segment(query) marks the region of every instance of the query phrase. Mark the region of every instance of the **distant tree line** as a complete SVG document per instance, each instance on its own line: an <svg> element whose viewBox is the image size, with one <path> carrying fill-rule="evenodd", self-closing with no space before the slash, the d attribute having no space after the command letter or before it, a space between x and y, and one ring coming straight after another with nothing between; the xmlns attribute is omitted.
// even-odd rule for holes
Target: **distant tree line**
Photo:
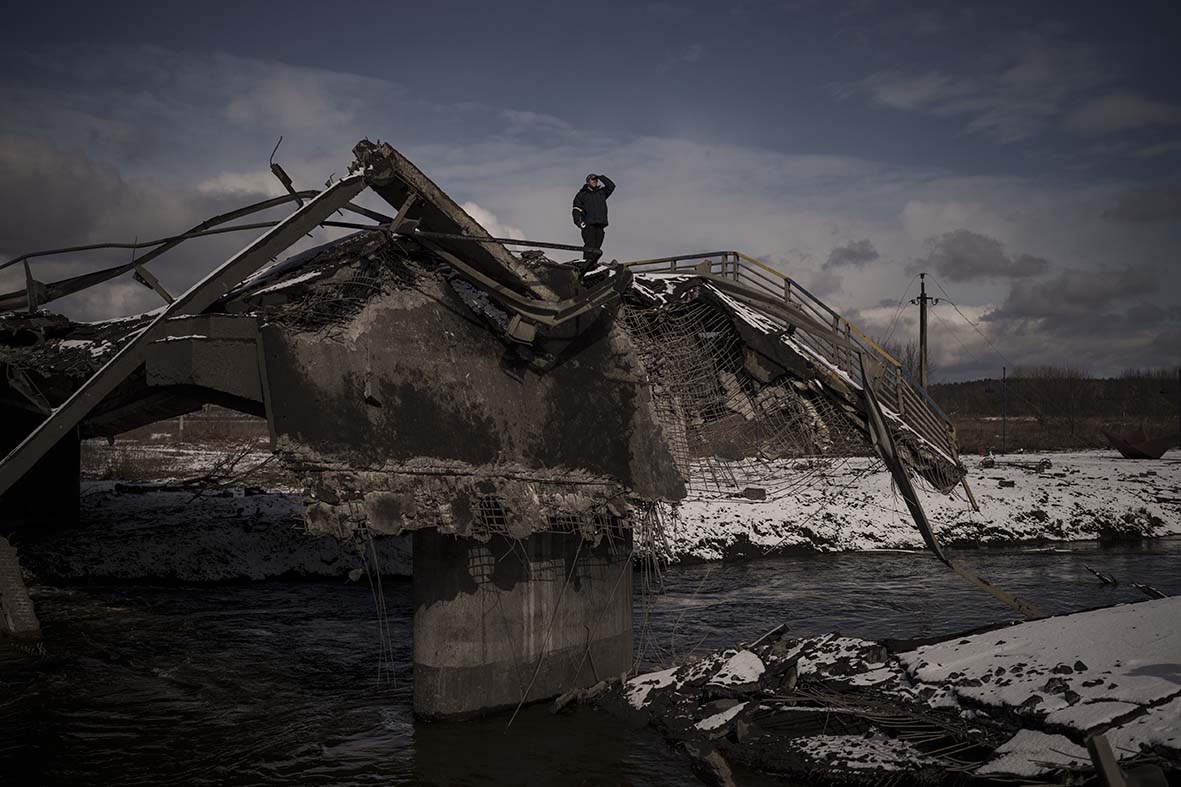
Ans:
<svg viewBox="0 0 1181 787"><path fill-rule="evenodd" d="M1104 429L1118 434L1143 427L1150 435L1181 431L1181 370L1177 368L1129 368L1115 377L1097 378L1084 368L1069 366L1044 366L1011 368L1005 385L1000 377L950 383L934 383L929 386L930 395L955 424L961 451L1075 449L1108 447ZM917 383L919 379L919 342L877 339L877 343L898 360L905 375ZM1001 423L1005 387L1007 387L1007 423ZM928 365L928 380L938 379L939 371L935 365Z"/></svg>
<svg viewBox="0 0 1181 787"><path fill-rule="evenodd" d="M1127 369L1115 378L1097 378L1080 368L1043 366L1011 370L1007 383L1009 417L1032 417L1042 422L1059 420L1069 423L1088 418L1104 418L1119 420L1181 418L1181 379L1178 368L1144 369ZM1002 382L1000 378L930 385L930 395L952 418L1000 416L1002 411Z"/></svg>

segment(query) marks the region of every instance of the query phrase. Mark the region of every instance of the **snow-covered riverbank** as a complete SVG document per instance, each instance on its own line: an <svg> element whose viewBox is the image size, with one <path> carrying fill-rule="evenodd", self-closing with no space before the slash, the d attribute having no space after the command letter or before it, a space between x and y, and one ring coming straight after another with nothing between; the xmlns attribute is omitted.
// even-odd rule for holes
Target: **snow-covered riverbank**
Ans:
<svg viewBox="0 0 1181 787"><path fill-rule="evenodd" d="M302 497L295 489L234 489L209 491L194 500L194 491L173 487L130 486L110 481L88 481L83 483L81 528L20 548L34 571L47 577L162 578L201 581L282 576L339 576L362 564L354 546L305 534L302 524ZM1135 462L1105 451L1002 457L994 467L982 467L980 458L968 458L969 479L982 511L971 512L961 488L951 497L925 491L924 504L942 543L965 546L1048 540L1052 541L1174 535L1181 533L1181 459ZM870 459L855 458L833 462L783 461L775 486L792 490L759 501L725 493L694 494L681 504L666 543L673 561L750 557L795 550L840 551L922 548L922 541L888 474ZM385 573L409 575L411 567L408 538L378 538ZM1033 470L1041 458L1050 460L1049 469Z"/></svg>
<svg viewBox="0 0 1181 787"><path fill-rule="evenodd" d="M968 478L981 510L972 512L961 487L952 496L925 491L922 502L942 543L967 546L1045 540L1080 540L1181 534L1181 456L1154 461L1129 461L1109 451L998 456L994 467L976 457L967 457ZM923 543L902 499L895 492L889 474L871 459L852 458L827 465L800 461L781 461L775 486L786 487L797 477L802 480L789 492L759 500L722 493L695 494L682 503L669 545L674 559L713 560L736 556L752 556L800 548L824 551L921 548ZM1051 466L1040 471L1034 469L1045 458Z"/></svg>

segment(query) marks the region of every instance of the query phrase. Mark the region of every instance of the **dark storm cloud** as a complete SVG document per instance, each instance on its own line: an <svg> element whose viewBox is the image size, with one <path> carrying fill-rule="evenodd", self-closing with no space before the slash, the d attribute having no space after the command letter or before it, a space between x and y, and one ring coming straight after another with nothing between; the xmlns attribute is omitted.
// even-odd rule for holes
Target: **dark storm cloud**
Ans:
<svg viewBox="0 0 1181 787"><path fill-rule="evenodd" d="M844 284L843 277L835 273L826 265L820 270L809 274L807 278L809 291L820 299L831 296L842 291Z"/></svg>
<svg viewBox="0 0 1181 787"><path fill-rule="evenodd" d="M1123 192L1114 207L1104 213L1103 217L1111 221L1133 223L1155 223L1181 220L1181 183L1160 183L1134 186Z"/></svg>
<svg viewBox="0 0 1181 787"><path fill-rule="evenodd" d="M1048 260L1023 253L1010 258L1002 244L994 238L965 229L959 229L925 241L928 251L926 257L916 260L907 269L912 272L933 271L946 280L956 282L966 282L975 280L1034 277L1045 273L1049 268Z"/></svg>
<svg viewBox="0 0 1181 787"><path fill-rule="evenodd" d="M1176 316L1154 304L1142 301L1130 305L1123 313L1124 318L1132 325L1147 327L1159 325L1167 321L1174 320Z"/></svg>
<svg viewBox="0 0 1181 787"><path fill-rule="evenodd" d="M169 188L145 179L127 178L111 166L100 164L83 155L60 149L44 141L22 136L0 136L0 217L0 259L42 249L105 242L130 242L180 233L205 219L264 197L260 195L205 194L192 190ZM223 236L187 242L152 266L155 273L174 291L189 285L244 243L241 237ZM43 281L53 281L127 260L130 251L73 254L44 258L32 263L33 275ZM73 315L86 320L111 314L110 292L96 289L72 297ZM120 298L120 305L151 307L158 305L158 299L150 292L132 284ZM23 274L11 267L0 280L0 290L7 291L23 286Z"/></svg>
<svg viewBox="0 0 1181 787"><path fill-rule="evenodd" d="M833 248L828 257L823 267L827 269L846 266L855 267L863 267L880 258L880 254L868 239L864 239Z"/></svg>
<svg viewBox="0 0 1181 787"><path fill-rule="evenodd" d="M1161 324L1168 319L1168 313L1151 304L1138 302L1129 307L1119 308L1122 299L1146 297L1156 289L1155 279L1143 270L1127 268L1114 271L1066 269L1054 276L1031 284L1015 282L1003 304L982 318L995 324L1038 320L1042 329L1054 333L1075 333L1109 337L1122 332L1138 330Z"/></svg>
<svg viewBox="0 0 1181 787"><path fill-rule="evenodd" d="M80 244L90 239L106 206L126 198L128 189L113 169L99 165L85 157L65 154L43 141L22 136L2 136L0 140L0 170L6 175L0 181L0 215L5 216L0 231L0 253L11 256L40 248Z"/></svg>
<svg viewBox="0 0 1181 787"><path fill-rule="evenodd" d="M5 95L5 112L0 114L0 132L52 139L70 149L85 149L95 159L117 163L124 173L147 174L162 181L209 175L209 162L217 162L218 169L266 168L267 157L279 136L286 136L279 156L284 162L326 145L347 154L348 146L366 133L392 134L410 124L406 119L444 115L470 124L472 113L438 112L422 102L407 102L403 88L388 80L226 54L171 50L149 46L107 47L83 44L66 46L45 44L18 55L0 51L0 94ZM443 134L438 125L431 127L436 139Z"/></svg>
<svg viewBox="0 0 1181 787"><path fill-rule="evenodd" d="M1181 358L1181 325L1159 332L1153 340L1153 349L1160 354L1163 360L1174 361Z"/></svg>
<svg viewBox="0 0 1181 787"><path fill-rule="evenodd" d="M146 179L124 177L117 169L78 153L60 149L43 140L22 136L0 136L0 212L5 217L0 229L0 254L11 256L36 248L95 242L114 234L141 235L180 232L201 220L264 195L228 195L199 192L195 189L170 188Z"/></svg>

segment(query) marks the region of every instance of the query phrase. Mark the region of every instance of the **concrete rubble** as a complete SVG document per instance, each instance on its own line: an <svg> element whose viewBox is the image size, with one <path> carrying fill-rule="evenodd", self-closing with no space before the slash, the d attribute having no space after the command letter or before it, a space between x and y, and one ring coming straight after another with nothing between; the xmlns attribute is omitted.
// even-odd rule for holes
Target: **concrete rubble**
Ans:
<svg viewBox="0 0 1181 787"><path fill-rule="evenodd" d="M780 628L751 644L717 652L679 666L603 684L555 704L560 711L576 698L609 712L646 721L674 741L693 748L694 760L715 752L724 760L807 783L892 783L943 784L949 779L1020 780L1030 783L1081 783L1094 775L1085 740L1092 735L1104 734L1125 771L1178 773L1181 768L1181 685L1174 662L1181 651L1180 599L1170 598L1084 612L992 629L915 647L912 643L881 643L833 635L798 640Z"/></svg>
<svg viewBox="0 0 1181 787"><path fill-rule="evenodd" d="M39 632L39 625L33 605L24 581L16 550L11 545L6 538L0 537L0 621L4 627L2 631L18 638L35 638Z"/></svg>

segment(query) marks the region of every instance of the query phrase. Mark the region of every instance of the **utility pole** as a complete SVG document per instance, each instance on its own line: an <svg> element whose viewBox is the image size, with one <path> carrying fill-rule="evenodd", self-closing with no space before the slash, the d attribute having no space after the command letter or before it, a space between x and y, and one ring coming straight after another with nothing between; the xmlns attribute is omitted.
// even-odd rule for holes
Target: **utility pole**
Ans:
<svg viewBox="0 0 1181 787"><path fill-rule="evenodd" d="M920 345L919 368L919 383L925 391L928 387L928 366L927 313L928 303L937 304L939 299L928 296L925 289L925 279L926 273L920 273L920 295L915 299L910 300L911 304L917 304L920 308Z"/></svg>
<svg viewBox="0 0 1181 787"><path fill-rule="evenodd" d="M1007 453L1006 447L1007 439L1007 367L1003 365L1002 370L1002 446L1001 451L1002 455Z"/></svg>

